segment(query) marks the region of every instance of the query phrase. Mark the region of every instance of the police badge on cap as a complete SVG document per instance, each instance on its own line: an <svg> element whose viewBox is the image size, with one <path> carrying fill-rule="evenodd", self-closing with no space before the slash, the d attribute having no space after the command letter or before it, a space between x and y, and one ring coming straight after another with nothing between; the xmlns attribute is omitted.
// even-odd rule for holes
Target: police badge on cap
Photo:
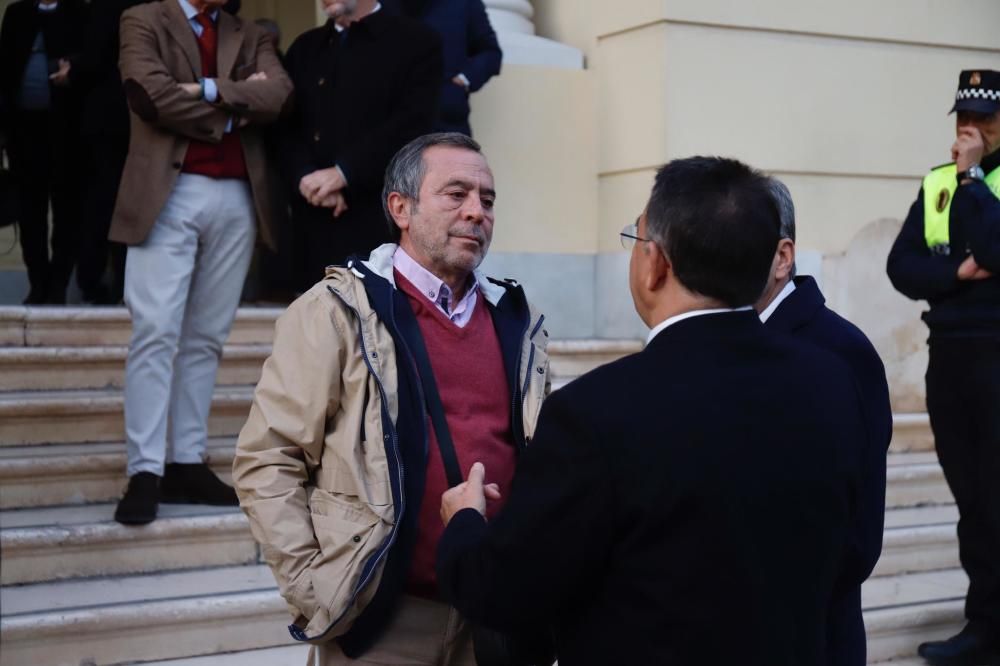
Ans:
<svg viewBox="0 0 1000 666"><path fill-rule="evenodd" d="M984 69L979 70L966 70L961 72L955 103L951 111L969 111L990 114L1000 109L1000 72Z"/></svg>

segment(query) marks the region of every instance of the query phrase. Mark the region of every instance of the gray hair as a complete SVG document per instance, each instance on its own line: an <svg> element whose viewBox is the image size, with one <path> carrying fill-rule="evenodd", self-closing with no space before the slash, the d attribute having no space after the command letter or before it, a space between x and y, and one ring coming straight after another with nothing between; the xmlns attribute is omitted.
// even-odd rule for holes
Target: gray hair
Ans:
<svg viewBox="0 0 1000 666"><path fill-rule="evenodd" d="M393 239L398 241L401 233L390 212L388 200L391 193L398 193L418 204L421 184L426 174L426 166L423 159L424 151L435 146L451 146L483 154L480 144L467 135L455 132L444 132L424 135L410 142L397 152L386 169L382 194L383 208Z"/></svg>
<svg viewBox="0 0 1000 666"><path fill-rule="evenodd" d="M791 239L794 243L796 234L795 229L795 213L793 201L790 192L785 184L776 178L772 177L769 180L769 189L778 209L780 220L780 237L783 239Z"/></svg>
<svg viewBox="0 0 1000 666"><path fill-rule="evenodd" d="M779 234L781 239L788 239L794 242L796 237L794 205L790 191L784 183L775 177L770 177L768 181L770 193L778 209L780 221L780 227ZM793 264L790 277L794 279L798 268Z"/></svg>

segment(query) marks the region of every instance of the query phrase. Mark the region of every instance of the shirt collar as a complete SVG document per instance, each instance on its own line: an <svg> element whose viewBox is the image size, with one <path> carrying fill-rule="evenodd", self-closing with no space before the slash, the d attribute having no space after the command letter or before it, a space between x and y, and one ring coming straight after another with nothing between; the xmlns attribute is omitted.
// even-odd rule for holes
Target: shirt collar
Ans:
<svg viewBox="0 0 1000 666"><path fill-rule="evenodd" d="M382 7L381 3L376 3L376 4L370 13L365 17L361 20L378 12ZM345 28L334 21L334 28L338 33L342 32L347 28Z"/></svg>
<svg viewBox="0 0 1000 666"><path fill-rule="evenodd" d="M764 310L760 313L759 317L762 322L766 322L770 316L772 316L784 299L785 300L795 289L794 281L790 280L785 286Z"/></svg>
<svg viewBox="0 0 1000 666"><path fill-rule="evenodd" d="M417 262L402 248L398 247L393 256L393 267L397 270L427 298L436 304L440 303L443 297L449 305L448 310L452 311L456 310L452 291L449 286ZM477 291L479 284L474 274L470 274L470 284L465 297Z"/></svg>
<svg viewBox="0 0 1000 666"><path fill-rule="evenodd" d="M192 6L188 0L177 0L185 14L186 18L190 21L194 21L199 12L196 8ZM210 13L210 17L214 23L218 19L219 10L217 9Z"/></svg>
<svg viewBox="0 0 1000 666"><path fill-rule="evenodd" d="M45 13L56 11L58 8L58 1L49 5L44 5L40 3L36 4L38 11Z"/></svg>
<svg viewBox="0 0 1000 666"><path fill-rule="evenodd" d="M647 338L646 344L648 345L657 335L670 326L686 319L704 315L746 311L751 310L753 306L745 306L738 308L720 308L695 310L682 313L669 318L660 323L651 330Z"/></svg>

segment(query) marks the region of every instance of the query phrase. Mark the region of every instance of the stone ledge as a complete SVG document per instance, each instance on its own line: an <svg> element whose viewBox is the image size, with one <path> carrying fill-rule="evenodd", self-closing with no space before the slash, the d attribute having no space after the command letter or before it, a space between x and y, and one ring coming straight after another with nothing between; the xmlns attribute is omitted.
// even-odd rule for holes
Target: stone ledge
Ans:
<svg viewBox="0 0 1000 666"><path fill-rule="evenodd" d="M125 368L128 350L126 346L108 346L10 347L0 349L0 391L31 391L116 388L123 388L125 383ZM254 385L259 379L261 368L271 349L270 344L226 344L218 371L217 386Z"/></svg>
<svg viewBox="0 0 1000 666"><path fill-rule="evenodd" d="M945 638L958 632L965 623L963 599L953 599L898 607L869 610L864 613L868 639L868 661L881 661L902 657L911 657L916 654L917 645L924 641Z"/></svg>
<svg viewBox="0 0 1000 666"><path fill-rule="evenodd" d="M1 665L43 664L55 666L75 666L88 659L97 664L106 664L176 658L230 651L288 645L291 641L286 628L289 618L286 605L274 589L210 596L135 603L4 617L0 631L4 647Z"/></svg>
<svg viewBox="0 0 1000 666"><path fill-rule="evenodd" d="M237 508L223 514L161 518L146 526L126 527L110 521L89 524L7 528L0 531L0 547L5 555L0 582L4 585L31 583L81 577L117 575L213 566L256 563L259 558L258 547L252 538L246 518ZM109 520L115 506L109 504L106 508Z"/></svg>
<svg viewBox="0 0 1000 666"><path fill-rule="evenodd" d="M888 528L884 534L882 554L871 576L876 577L941 570L953 569L960 566L956 528L956 523Z"/></svg>

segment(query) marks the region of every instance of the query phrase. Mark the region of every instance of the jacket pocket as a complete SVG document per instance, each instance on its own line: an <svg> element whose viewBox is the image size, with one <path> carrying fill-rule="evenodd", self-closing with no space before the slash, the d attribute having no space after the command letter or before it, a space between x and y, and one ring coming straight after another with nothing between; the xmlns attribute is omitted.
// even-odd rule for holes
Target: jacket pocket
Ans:
<svg viewBox="0 0 1000 666"><path fill-rule="evenodd" d="M358 498L330 493L314 487L309 502L313 528L321 553L311 567L311 579L318 605L328 611L331 617L336 617L345 610L359 581L365 562L377 550L380 540L374 536L385 531L378 529L383 520L370 507Z"/></svg>

